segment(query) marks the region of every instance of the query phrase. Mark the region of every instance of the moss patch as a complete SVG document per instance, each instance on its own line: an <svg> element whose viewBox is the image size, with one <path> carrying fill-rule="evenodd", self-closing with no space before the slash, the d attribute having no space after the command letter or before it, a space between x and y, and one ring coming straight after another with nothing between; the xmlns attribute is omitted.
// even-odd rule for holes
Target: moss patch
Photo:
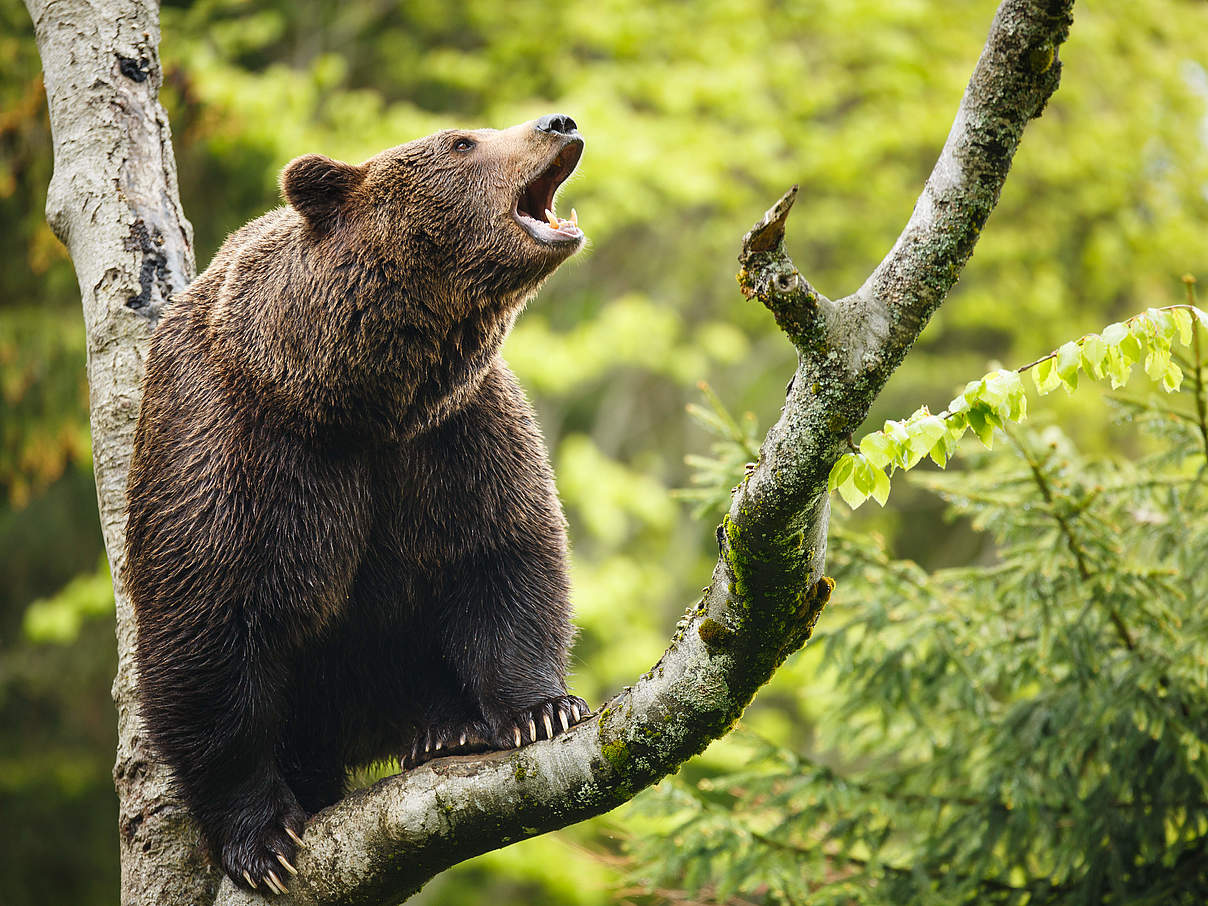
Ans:
<svg viewBox="0 0 1208 906"><path fill-rule="evenodd" d="M601 750L605 759L618 774L623 774L632 760L632 756L627 745L618 739L603 743Z"/></svg>
<svg viewBox="0 0 1208 906"><path fill-rule="evenodd" d="M1056 54L1055 45L1047 42L1028 51L1027 62L1029 69L1034 73L1038 74L1046 72L1053 64Z"/></svg>
<svg viewBox="0 0 1208 906"><path fill-rule="evenodd" d="M699 625L698 634L708 647L713 648L728 649L734 640L735 633L718 621L708 617Z"/></svg>

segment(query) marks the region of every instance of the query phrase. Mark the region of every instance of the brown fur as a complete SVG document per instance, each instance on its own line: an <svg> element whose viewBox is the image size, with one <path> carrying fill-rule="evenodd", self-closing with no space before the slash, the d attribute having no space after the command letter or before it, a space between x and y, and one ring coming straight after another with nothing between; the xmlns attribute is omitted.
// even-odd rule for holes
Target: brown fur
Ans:
<svg viewBox="0 0 1208 906"><path fill-rule="evenodd" d="M497 353L516 316L544 278L581 245L581 238L545 245L512 215L517 198L562 150L581 148L572 120L547 118L502 131L444 132L388 150L357 167L310 154L291 163L281 180L288 202L229 236L209 267L170 307L153 339L129 485L127 585L137 612L141 704L148 730L224 869L242 885L245 871L264 891L270 869L283 876L278 854L291 859L306 816L340 797L347 768L394 756L410 765L445 752L512 746L519 731L524 743L587 715L587 705L566 693L567 654L571 643L563 518L533 411Z"/></svg>

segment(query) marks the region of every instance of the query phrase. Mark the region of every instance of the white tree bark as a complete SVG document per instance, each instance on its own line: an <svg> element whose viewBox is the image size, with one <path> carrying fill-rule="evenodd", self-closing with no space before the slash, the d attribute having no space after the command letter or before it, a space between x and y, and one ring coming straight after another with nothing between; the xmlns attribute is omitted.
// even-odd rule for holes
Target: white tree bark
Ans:
<svg viewBox="0 0 1208 906"><path fill-rule="evenodd" d="M824 482L849 432L858 427L876 395L956 280L998 195L1027 120L1038 115L1059 81L1057 50L1067 34L1073 0L1003 0L941 155L909 222L892 251L858 292L836 303L824 299L800 276L783 250L784 224L795 194L788 193L745 238L741 258L743 291L766 304L799 351L799 365L781 418L767 435L758 464L740 485L718 535L720 555L709 590L678 624L670 647L656 666L602 709L601 715L562 737L505 753L439 760L356 793L310 821L287 902L388 904L403 900L443 869L474 855L599 814L629 799L725 733L784 658L805 643L832 590L822 575L829 512ZM79 280L87 332L93 444L101 518L117 596L119 672L113 688L119 716L118 786L123 904L246 904L261 899L236 888L209 864L188 815L168 793L166 772L141 735L135 705L132 614L121 585L125 484L138 408L144 349L163 302L193 277L191 230L180 208L168 122L159 102L158 9L150 0L27 0L43 61L55 148L55 169L47 205L48 221L71 252Z"/></svg>
<svg viewBox="0 0 1208 906"><path fill-rule="evenodd" d="M133 615L119 578L124 559L125 487L139 405L144 353L160 309L170 294L185 287L194 274L192 232L179 203L175 164L167 116L157 100L161 81L157 3L134 0L93 0L89 3L28 0L42 59L55 151L55 167L47 198L47 220L71 253L80 286L86 330L92 442L101 524L115 585L119 666L112 693L118 710L119 747L114 775L119 797L119 839L124 903L196 903L212 901L219 877L202 856L188 816L167 794L167 773L148 748L135 708Z"/></svg>

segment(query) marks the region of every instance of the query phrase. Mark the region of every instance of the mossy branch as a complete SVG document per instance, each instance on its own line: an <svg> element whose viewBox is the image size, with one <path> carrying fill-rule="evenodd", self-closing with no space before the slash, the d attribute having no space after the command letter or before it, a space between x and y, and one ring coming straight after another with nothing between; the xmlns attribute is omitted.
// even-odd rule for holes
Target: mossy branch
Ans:
<svg viewBox="0 0 1208 906"><path fill-rule="evenodd" d="M725 733L784 658L805 643L833 588L822 575L828 517L827 474L883 385L954 282L993 206L1027 121L1039 113L1058 81L1057 49L1067 35L1072 0L1005 0L999 8L944 149L906 228L889 255L857 293L832 304L809 286L784 253L784 224L795 195L787 194L746 238L743 289L766 303L797 348L800 361L781 418L768 434L718 533L720 556L707 592L685 615L660 663L606 705L596 718L561 737L507 753L436 761L350 796L310 821L288 903L397 903L447 867L477 854L599 814L629 799ZM103 523L114 576L120 576L125 473L135 424L141 363L156 305L192 277L191 236L180 208L167 120L158 102L158 8L145 0L27 0L42 54L55 143L55 178L48 207L51 223L68 244L79 276L88 332L93 438ZM146 746L133 705L132 615L118 586L120 671L114 687L120 715L117 777L122 819L123 903L253 903L261 899L222 881L203 855L187 814L168 793L165 771Z"/></svg>

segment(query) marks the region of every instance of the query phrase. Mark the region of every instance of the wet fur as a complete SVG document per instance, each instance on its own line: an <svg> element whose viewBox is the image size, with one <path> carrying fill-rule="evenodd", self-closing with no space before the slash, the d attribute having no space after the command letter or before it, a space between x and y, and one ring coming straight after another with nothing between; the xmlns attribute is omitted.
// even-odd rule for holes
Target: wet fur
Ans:
<svg viewBox="0 0 1208 906"><path fill-rule="evenodd" d="M533 410L497 352L517 313L539 284L574 249L540 250L499 211L560 141L527 125L500 132L442 133L387 151L358 168L310 155L287 167L282 186L290 203L233 233L205 272L172 303L152 341L129 485L126 584L136 608L141 709L151 740L168 763L215 856L236 882L270 888L267 871L287 879L277 854L291 861L307 816L340 798L348 768L395 757L409 764L440 754L514 745L586 716L588 706L565 691L571 640L564 521ZM451 136L476 136L476 156L452 153Z"/></svg>

